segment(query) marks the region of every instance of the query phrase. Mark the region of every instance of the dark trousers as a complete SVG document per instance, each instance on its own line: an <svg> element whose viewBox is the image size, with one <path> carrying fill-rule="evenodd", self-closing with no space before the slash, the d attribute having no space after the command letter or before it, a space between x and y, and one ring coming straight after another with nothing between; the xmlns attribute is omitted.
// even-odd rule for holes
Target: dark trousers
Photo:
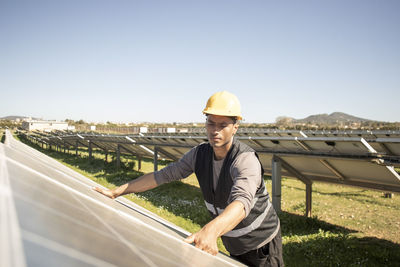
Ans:
<svg viewBox="0 0 400 267"><path fill-rule="evenodd" d="M272 267L278 266L280 267L284 265L282 254L282 243L281 232L280 229L276 236L268 243L262 247L259 248L240 255L230 255L235 259L249 266L274 266Z"/></svg>

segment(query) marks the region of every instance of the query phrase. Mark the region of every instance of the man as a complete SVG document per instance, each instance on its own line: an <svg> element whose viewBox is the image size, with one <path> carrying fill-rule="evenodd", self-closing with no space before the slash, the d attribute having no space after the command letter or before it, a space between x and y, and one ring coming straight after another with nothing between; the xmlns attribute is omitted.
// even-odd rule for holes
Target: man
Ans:
<svg viewBox="0 0 400 267"><path fill-rule="evenodd" d="M109 197L113 198L129 193L146 191L164 183L185 178L195 171L207 207L213 219L198 232L193 234L184 240L189 243L194 243L196 247L214 255L218 254L217 240L220 236L226 248L234 258L250 266L283 266L280 223L276 213L269 200L269 196L262 178L263 170L257 155L253 149L234 138L239 126L238 122L242 119L241 115L240 104L236 96L228 92L224 91L216 93L210 97L203 112L207 116L206 123L207 138L209 142L198 145L185 154L179 161L171 164L158 172L146 174L119 187L112 190L104 190L96 187L95 190Z"/></svg>

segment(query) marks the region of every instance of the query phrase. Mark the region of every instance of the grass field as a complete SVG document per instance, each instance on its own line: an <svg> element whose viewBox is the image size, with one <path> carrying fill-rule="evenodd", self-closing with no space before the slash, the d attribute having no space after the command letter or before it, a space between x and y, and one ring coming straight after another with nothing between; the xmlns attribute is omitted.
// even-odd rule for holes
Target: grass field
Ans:
<svg viewBox="0 0 400 267"><path fill-rule="evenodd" d="M286 266L400 266L400 196L395 194L393 198L384 198L382 192L344 186L320 183L313 183L312 218L303 217L305 210L305 186L297 180L282 178L282 212L279 216L281 221L283 241L284 258ZM191 176L181 181L163 185L147 192L139 194L132 194L126 197L162 217L191 232L198 231L210 218L204 204L200 190L195 176ZM123 155L121 159L122 165L120 171L116 171L116 166L111 157L105 162L103 154L95 150L93 159L89 162L87 150L79 150L79 157L75 157L75 151L66 153L44 150L33 144L29 144L100 184L112 188L153 170L152 160L143 160L141 170L137 171L137 162L135 157ZM271 193L271 181L269 177L265 177L267 188ZM221 242L218 243L221 251L226 252ZM160 169L169 162L159 162Z"/></svg>

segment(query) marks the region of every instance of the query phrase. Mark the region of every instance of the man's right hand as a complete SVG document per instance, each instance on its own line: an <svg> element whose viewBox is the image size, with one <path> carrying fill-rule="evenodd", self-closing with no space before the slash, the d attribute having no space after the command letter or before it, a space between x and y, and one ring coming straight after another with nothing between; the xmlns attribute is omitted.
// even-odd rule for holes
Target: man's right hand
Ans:
<svg viewBox="0 0 400 267"><path fill-rule="evenodd" d="M148 173L127 183L115 188L111 190L109 189L105 189L98 187L93 187L92 189L112 199L121 196L132 193L142 192L157 187L157 183L155 180L154 173Z"/></svg>
<svg viewBox="0 0 400 267"><path fill-rule="evenodd" d="M95 187L91 188L95 191L96 191L112 199L116 198L118 195L112 190L108 189L104 189L97 187Z"/></svg>

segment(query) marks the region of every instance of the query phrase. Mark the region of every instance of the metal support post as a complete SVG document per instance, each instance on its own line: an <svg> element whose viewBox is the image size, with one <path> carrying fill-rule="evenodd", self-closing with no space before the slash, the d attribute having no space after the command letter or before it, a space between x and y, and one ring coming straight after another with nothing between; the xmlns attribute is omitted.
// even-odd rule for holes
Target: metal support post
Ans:
<svg viewBox="0 0 400 267"><path fill-rule="evenodd" d="M78 156L78 141L76 141L75 149L76 151L76 156Z"/></svg>
<svg viewBox="0 0 400 267"><path fill-rule="evenodd" d="M154 172L158 171L158 147L155 146L154 151L154 161L153 159L154 167Z"/></svg>
<svg viewBox="0 0 400 267"><path fill-rule="evenodd" d="M118 143L117 147L116 156L116 162L117 170L121 169L120 168L120 146Z"/></svg>
<svg viewBox="0 0 400 267"><path fill-rule="evenodd" d="M306 207L305 216L311 217L312 199L312 180L302 173L296 169L283 159L279 158L281 165L286 171L290 173L304 183L306 187Z"/></svg>
<svg viewBox="0 0 400 267"><path fill-rule="evenodd" d="M308 183L307 185L306 183L306 215L307 217L311 217L312 205L312 183Z"/></svg>
<svg viewBox="0 0 400 267"><path fill-rule="evenodd" d="M141 170L142 160L142 159L139 155L138 157L138 171Z"/></svg>
<svg viewBox="0 0 400 267"><path fill-rule="evenodd" d="M107 164L108 160L108 152L109 151L105 150L105 161Z"/></svg>
<svg viewBox="0 0 400 267"><path fill-rule="evenodd" d="M281 163L278 157L273 156L272 159L272 203L277 213L281 212Z"/></svg>
<svg viewBox="0 0 400 267"><path fill-rule="evenodd" d="M93 142L89 141L88 148L89 156L89 160L92 160L92 143Z"/></svg>

